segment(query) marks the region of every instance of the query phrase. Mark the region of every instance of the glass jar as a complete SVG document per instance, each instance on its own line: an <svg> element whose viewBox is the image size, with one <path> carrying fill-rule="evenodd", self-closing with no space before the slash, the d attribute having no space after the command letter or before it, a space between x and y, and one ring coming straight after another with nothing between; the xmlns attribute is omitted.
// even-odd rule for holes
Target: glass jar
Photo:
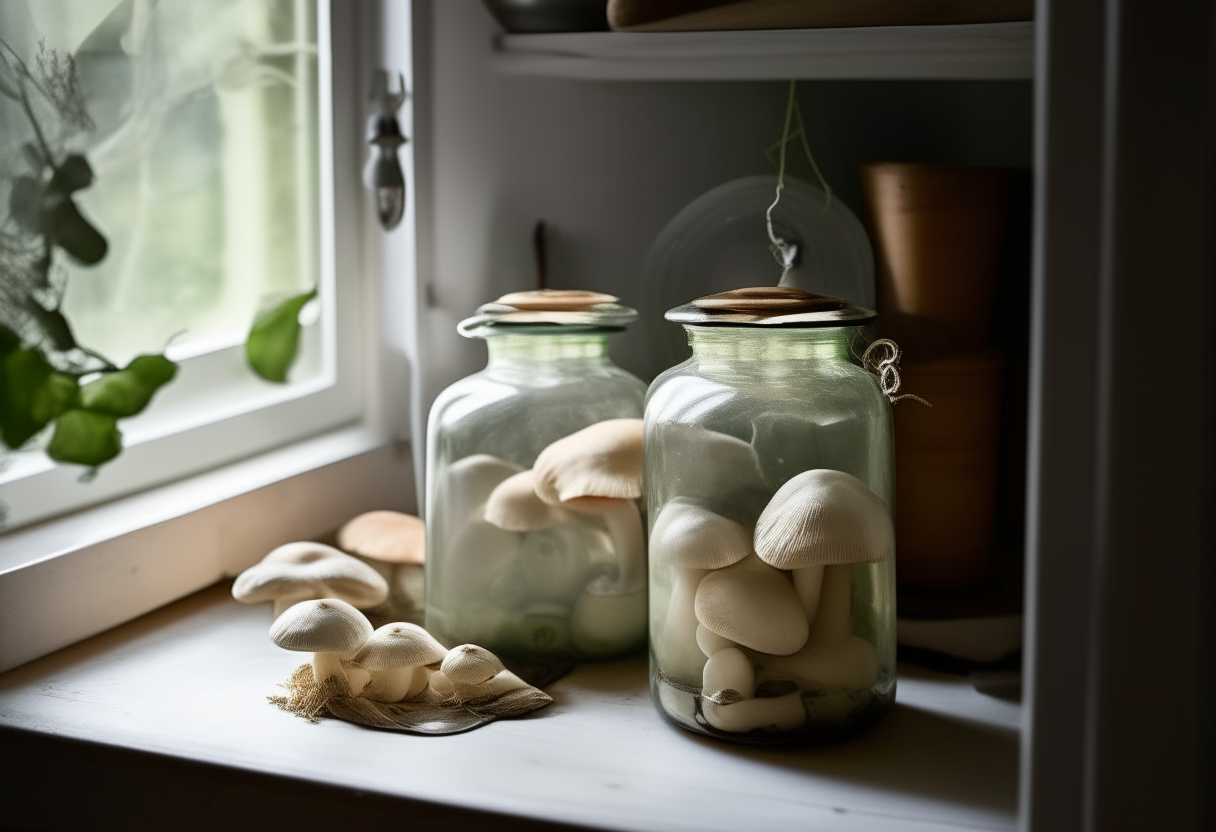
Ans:
<svg viewBox="0 0 1216 832"><path fill-rule="evenodd" d="M600 295L594 305L550 304L563 293L551 289L540 293L549 305L531 309L520 293L502 298L520 305L487 304L458 327L462 335L485 339L489 356L486 368L451 385L438 396L430 411L427 441L427 518L426 628L444 644L474 643L523 662L557 657L604 658L640 651L646 643L646 591L640 511L637 501L587 497L582 502L613 504L633 517L633 539L626 542L610 514L596 508L544 504L526 483L527 506L520 516L487 518L487 504L509 491L511 478L530 470L545 448L592 425L623 419L635 420L639 449L645 384L610 361L607 338L636 317L636 312ZM637 579L621 581L632 557Z"/></svg>
<svg viewBox="0 0 1216 832"><path fill-rule="evenodd" d="M739 290L777 298L777 306L714 308L714 296L668 312L667 319L685 325L693 357L657 377L649 389L645 414L645 489L650 525L649 553L651 688L658 708L674 724L705 734L741 742L774 743L822 739L853 732L877 720L892 705L896 685L893 507L893 431L890 405L877 380L857 356L861 328L875 313L798 290Z"/></svg>

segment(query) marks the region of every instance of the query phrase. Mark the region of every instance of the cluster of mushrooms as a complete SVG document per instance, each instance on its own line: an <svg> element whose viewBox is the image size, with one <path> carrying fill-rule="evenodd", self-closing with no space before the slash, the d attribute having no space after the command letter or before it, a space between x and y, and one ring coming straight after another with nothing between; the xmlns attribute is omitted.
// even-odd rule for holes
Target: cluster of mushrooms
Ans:
<svg viewBox="0 0 1216 832"><path fill-rule="evenodd" d="M753 530L710 510L697 500L679 496L665 504L656 518L649 543L652 562L672 575L672 592L662 635L655 639L655 655L666 677L688 688L701 690L701 710L708 724L728 733L763 729L794 730L808 719L802 694L832 689L854 692L870 689L878 677L878 660L874 645L853 633L850 614L854 565L888 560L894 549L894 533L889 513L881 500L853 475L834 470L818 469L799 473L781 486L763 509ZM762 685L771 695L756 696Z"/></svg>
<svg viewBox="0 0 1216 832"><path fill-rule="evenodd" d="M312 653L313 680L319 685L332 675L344 681L351 695L385 703L421 701L437 705L455 704L468 705L495 699L511 691L527 689L529 685L505 668L495 654L475 645L467 644L448 650L420 626L406 622L392 622L374 630L366 617L351 605L338 599L322 599L295 603L274 621L269 636L279 648Z"/></svg>
<svg viewBox="0 0 1216 832"><path fill-rule="evenodd" d="M432 567L440 571L438 585L453 588L429 603L457 618L499 615L486 626L506 646L528 652L572 650L588 657L616 655L642 645L646 632L647 580L644 532L637 502L642 494L642 422L638 419L614 419L599 422L548 445L528 470L484 453L455 460L445 473L441 503L448 535L445 556Z"/></svg>
<svg viewBox="0 0 1216 832"><path fill-rule="evenodd" d="M421 616L423 605L423 565L425 561L425 527L419 518L395 512L377 511L361 515L340 528L336 541L341 549L317 542L297 542L281 545L235 580L232 592L235 599L244 603L273 602L274 618L269 637L281 649L311 653L312 678L318 686L331 676L341 680L351 696L382 703L419 702L442 706L475 704L496 699L511 691L527 689L529 685L508 670L492 652L468 643L449 650L414 621L391 621L375 629L369 618L382 619L404 611Z"/></svg>

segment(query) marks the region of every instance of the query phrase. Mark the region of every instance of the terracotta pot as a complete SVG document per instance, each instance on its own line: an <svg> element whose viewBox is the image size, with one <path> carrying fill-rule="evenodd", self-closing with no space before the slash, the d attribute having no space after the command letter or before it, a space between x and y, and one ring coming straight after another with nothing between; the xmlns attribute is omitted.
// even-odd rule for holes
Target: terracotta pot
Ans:
<svg viewBox="0 0 1216 832"><path fill-rule="evenodd" d="M938 164L876 163L862 166L861 174L867 217L876 251L879 283L879 311L888 316L893 313L924 317L946 328L954 337L953 349L973 350L991 347L994 298L1001 242L1006 216L1011 170L998 168L977 168Z"/></svg>
<svg viewBox="0 0 1216 832"><path fill-rule="evenodd" d="M962 589L981 583L987 578L994 541L1002 372L1006 360L1000 351L959 353L934 361L903 365L901 392L915 393L932 403L932 409L906 399L895 407L897 580L901 586L923 589Z"/></svg>

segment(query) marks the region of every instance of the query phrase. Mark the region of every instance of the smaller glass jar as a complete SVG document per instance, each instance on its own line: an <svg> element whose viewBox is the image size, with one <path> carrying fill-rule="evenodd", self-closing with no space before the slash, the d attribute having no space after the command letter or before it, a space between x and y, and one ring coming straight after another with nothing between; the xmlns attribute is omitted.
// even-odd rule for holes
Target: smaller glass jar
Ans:
<svg viewBox="0 0 1216 832"><path fill-rule="evenodd" d="M693 356L657 377L649 389L645 417L645 487L649 519L651 688L663 716L681 727L736 742L779 743L824 739L856 731L875 721L891 707L895 691L893 453L891 409L876 377L856 358L861 329L875 314L837 299L793 289L768 288L722 293L667 312L667 319L685 325Z"/></svg>
<svg viewBox="0 0 1216 832"><path fill-rule="evenodd" d="M444 644L474 643L520 661L614 657L640 651L645 645L647 608L643 529L638 502L641 485L641 421L646 384L609 360L607 337L635 319L636 312L607 295L571 290L546 290L507 295L458 325L461 335L486 340L489 358L486 368L451 385L438 396L430 411L427 442L427 521L426 628ZM631 498L584 492L564 502L553 492L540 499L533 467L542 453L559 441L587 431L613 433L615 427L636 435L636 491ZM558 476L583 464L589 452L578 449L556 467Z"/></svg>

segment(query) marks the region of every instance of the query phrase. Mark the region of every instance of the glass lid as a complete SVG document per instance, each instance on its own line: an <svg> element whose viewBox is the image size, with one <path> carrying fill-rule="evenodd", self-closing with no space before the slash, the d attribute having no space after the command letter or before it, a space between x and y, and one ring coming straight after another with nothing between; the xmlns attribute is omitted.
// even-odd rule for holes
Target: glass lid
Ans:
<svg viewBox="0 0 1216 832"><path fill-rule="evenodd" d="M618 303L619 298L607 294L585 290L542 289L509 293L492 302L479 306L474 315L460 322L457 327L459 333L465 337L482 338L497 334L550 334L621 330L637 319L637 310Z"/></svg>
<svg viewBox="0 0 1216 832"><path fill-rule="evenodd" d="M875 311L854 305L842 298L790 287L768 286L735 289L702 297L667 311L665 319L674 323L710 326L822 327L864 326L878 317Z"/></svg>

